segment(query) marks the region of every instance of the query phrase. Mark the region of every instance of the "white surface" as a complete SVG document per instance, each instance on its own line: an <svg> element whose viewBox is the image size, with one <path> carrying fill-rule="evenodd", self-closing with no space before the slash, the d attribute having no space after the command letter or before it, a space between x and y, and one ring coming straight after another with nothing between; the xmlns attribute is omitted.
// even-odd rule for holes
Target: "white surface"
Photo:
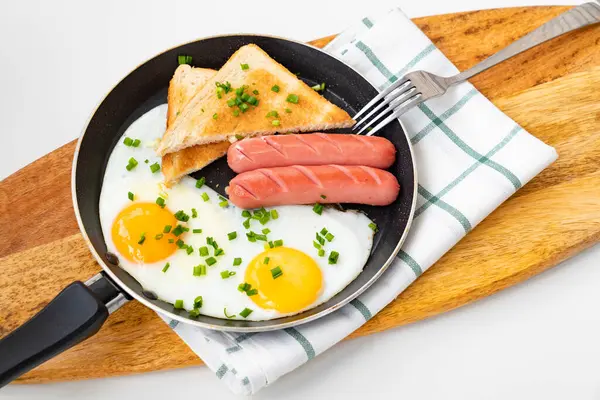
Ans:
<svg viewBox="0 0 600 400"><path fill-rule="evenodd" d="M376 335L343 343L258 394L258 399L363 398L368 395L375 398L472 399L540 398L551 399L599 399L600 315L597 308L600 303L600 246L596 247L533 280L472 305L433 319ZM40 0L12 2L3 6L0 15L0 115L3 125L0 141L0 179L5 177L46 153L75 138L98 101L129 70L161 50L202 36L243 31L273 34L306 40L338 32L355 19L399 4L410 17L482 8L483 3L473 0L451 1L396 1L362 2L306 0L300 3L268 1L252 2L169 2L149 1L45 2ZM116 396L126 398L229 398L230 394L207 368L198 368L118 378L46 385L10 386L0 392L2 399L60 398L102 399ZM485 1L486 7L571 3L575 1ZM287 5L295 7L293 13L283 12ZM304 20L323 21L305 24Z"/></svg>

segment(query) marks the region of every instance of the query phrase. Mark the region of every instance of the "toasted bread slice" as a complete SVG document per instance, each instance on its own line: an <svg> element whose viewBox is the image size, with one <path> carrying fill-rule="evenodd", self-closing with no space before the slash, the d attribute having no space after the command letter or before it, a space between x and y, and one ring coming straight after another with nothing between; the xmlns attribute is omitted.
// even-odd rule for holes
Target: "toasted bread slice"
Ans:
<svg viewBox="0 0 600 400"><path fill-rule="evenodd" d="M184 176L201 169L217 159L225 155L230 143L226 141L212 144L194 146L172 153L167 154L162 157L162 171L167 185L171 185ZM171 126L184 107L209 79L218 72L213 69L193 68L188 65L180 65L176 70L169 86L168 95L167 128Z"/></svg>
<svg viewBox="0 0 600 400"><path fill-rule="evenodd" d="M242 47L236 51L218 73L209 80L188 103L174 122L166 131L157 149L157 154L164 155L195 145L226 141L231 136L248 136L281 133L314 131L353 126L354 122L346 112L328 101L271 58L256 45L251 44ZM245 92L259 100L256 106L250 106L246 112L241 112L238 106L229 107L228 101L236 97L234 91L218 96L216 89L216 82L224 83L229 82L232 88L246 87ZM289 95L296 95L297 103L287 101ZM278 117L265 117L271 111L277 111ZM271 90L275 85L279 88L278 92ZM240 115L234 114L237 109ZM244 70L243 65L249 67Z"/></svg>

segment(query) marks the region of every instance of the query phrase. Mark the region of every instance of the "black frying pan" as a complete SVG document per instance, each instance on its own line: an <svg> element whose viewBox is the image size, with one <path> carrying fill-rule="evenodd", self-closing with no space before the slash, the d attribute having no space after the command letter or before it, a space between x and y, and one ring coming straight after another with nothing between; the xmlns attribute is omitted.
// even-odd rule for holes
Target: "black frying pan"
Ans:
<svg viewBox="0 0 600 400"><path fill-rule="evenodd" d="M323 82L327 83L326 98L347 111L352 115L377 94L377 90L356 71L321 50L308 45L280 38L248 35L235 35L206 38L171 49L151 59L138 67L111 90L92 115L79 140L73 165L72 183L74 207L81 231L92 253L104 270L85 283L75 282L69 286L32 319L0 341L0 387L53 356L69 348L97 332L110 313L132 298L168 317L209 329L252 332L286 328L319 318L345 305L369 287L384 271L394 259L406 235L412 219L416 197L416 171L410 142L399 122L390 123L380 134L393 142L397 150L397 160L389 170L398 178L401 188L399 198L392 204L385 207L350 205L344 207L362 210L378 224L379 231L375 236L372 252L362 273L342 291L325 303L315 308L296 315L268 321L240 321L201 316L191 318L185 310L175 310L172 305L157 299L153 293L145 290L126 272L118 266L118 259L107 252L99 218L99 198L106 164L113 148L129 125L150 109L166 102L167 87L177 64L177 55L192 55L194 65L218 70L239 47L251 43L257 44L277 61L296 73L311 86ZM225 195L223 191L234 174L228 167L225 160L221 159L202 170L208 184Z"/></svg>

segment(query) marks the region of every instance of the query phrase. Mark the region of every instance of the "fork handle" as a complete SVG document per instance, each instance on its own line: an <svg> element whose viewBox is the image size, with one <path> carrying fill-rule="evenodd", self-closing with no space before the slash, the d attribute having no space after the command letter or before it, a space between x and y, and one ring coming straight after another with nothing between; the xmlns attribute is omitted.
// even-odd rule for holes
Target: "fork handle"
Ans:
<svg viewBox="0 0 600 400"><path fill-rule="evenodd" d="M464 81L518 54L549 40L585 26L594 24L600 22L600 5L595 2L589 2L578 6L554 18L528 34L469 69L446 79L447 85L453 85Z"/></svg>

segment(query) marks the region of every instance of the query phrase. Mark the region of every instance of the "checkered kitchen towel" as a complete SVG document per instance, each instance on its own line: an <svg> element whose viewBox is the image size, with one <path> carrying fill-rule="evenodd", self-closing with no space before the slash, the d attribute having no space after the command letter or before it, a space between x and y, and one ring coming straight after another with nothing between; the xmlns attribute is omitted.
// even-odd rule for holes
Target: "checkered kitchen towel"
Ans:
<svg viewBox="0 0 600 400"><path fill-rule="evenodd" d="M468 82L450 89L445 96L427 102L402 117L415 150L418 167L418 200L414 223L409 236L396 261L370 289L342 309L316 321L285 330L253 334L240 334L210 331L171 321L170 325L232 391L241 394L252 394L325 351L362 325L391 301L506 199L556 159L556 151L533 137L500 111ZM416 26L398 8L378 18L366 18L337 37L326 50L355 68L381 90L411 70L422 69L445 77L459 72Z"/></svg>

